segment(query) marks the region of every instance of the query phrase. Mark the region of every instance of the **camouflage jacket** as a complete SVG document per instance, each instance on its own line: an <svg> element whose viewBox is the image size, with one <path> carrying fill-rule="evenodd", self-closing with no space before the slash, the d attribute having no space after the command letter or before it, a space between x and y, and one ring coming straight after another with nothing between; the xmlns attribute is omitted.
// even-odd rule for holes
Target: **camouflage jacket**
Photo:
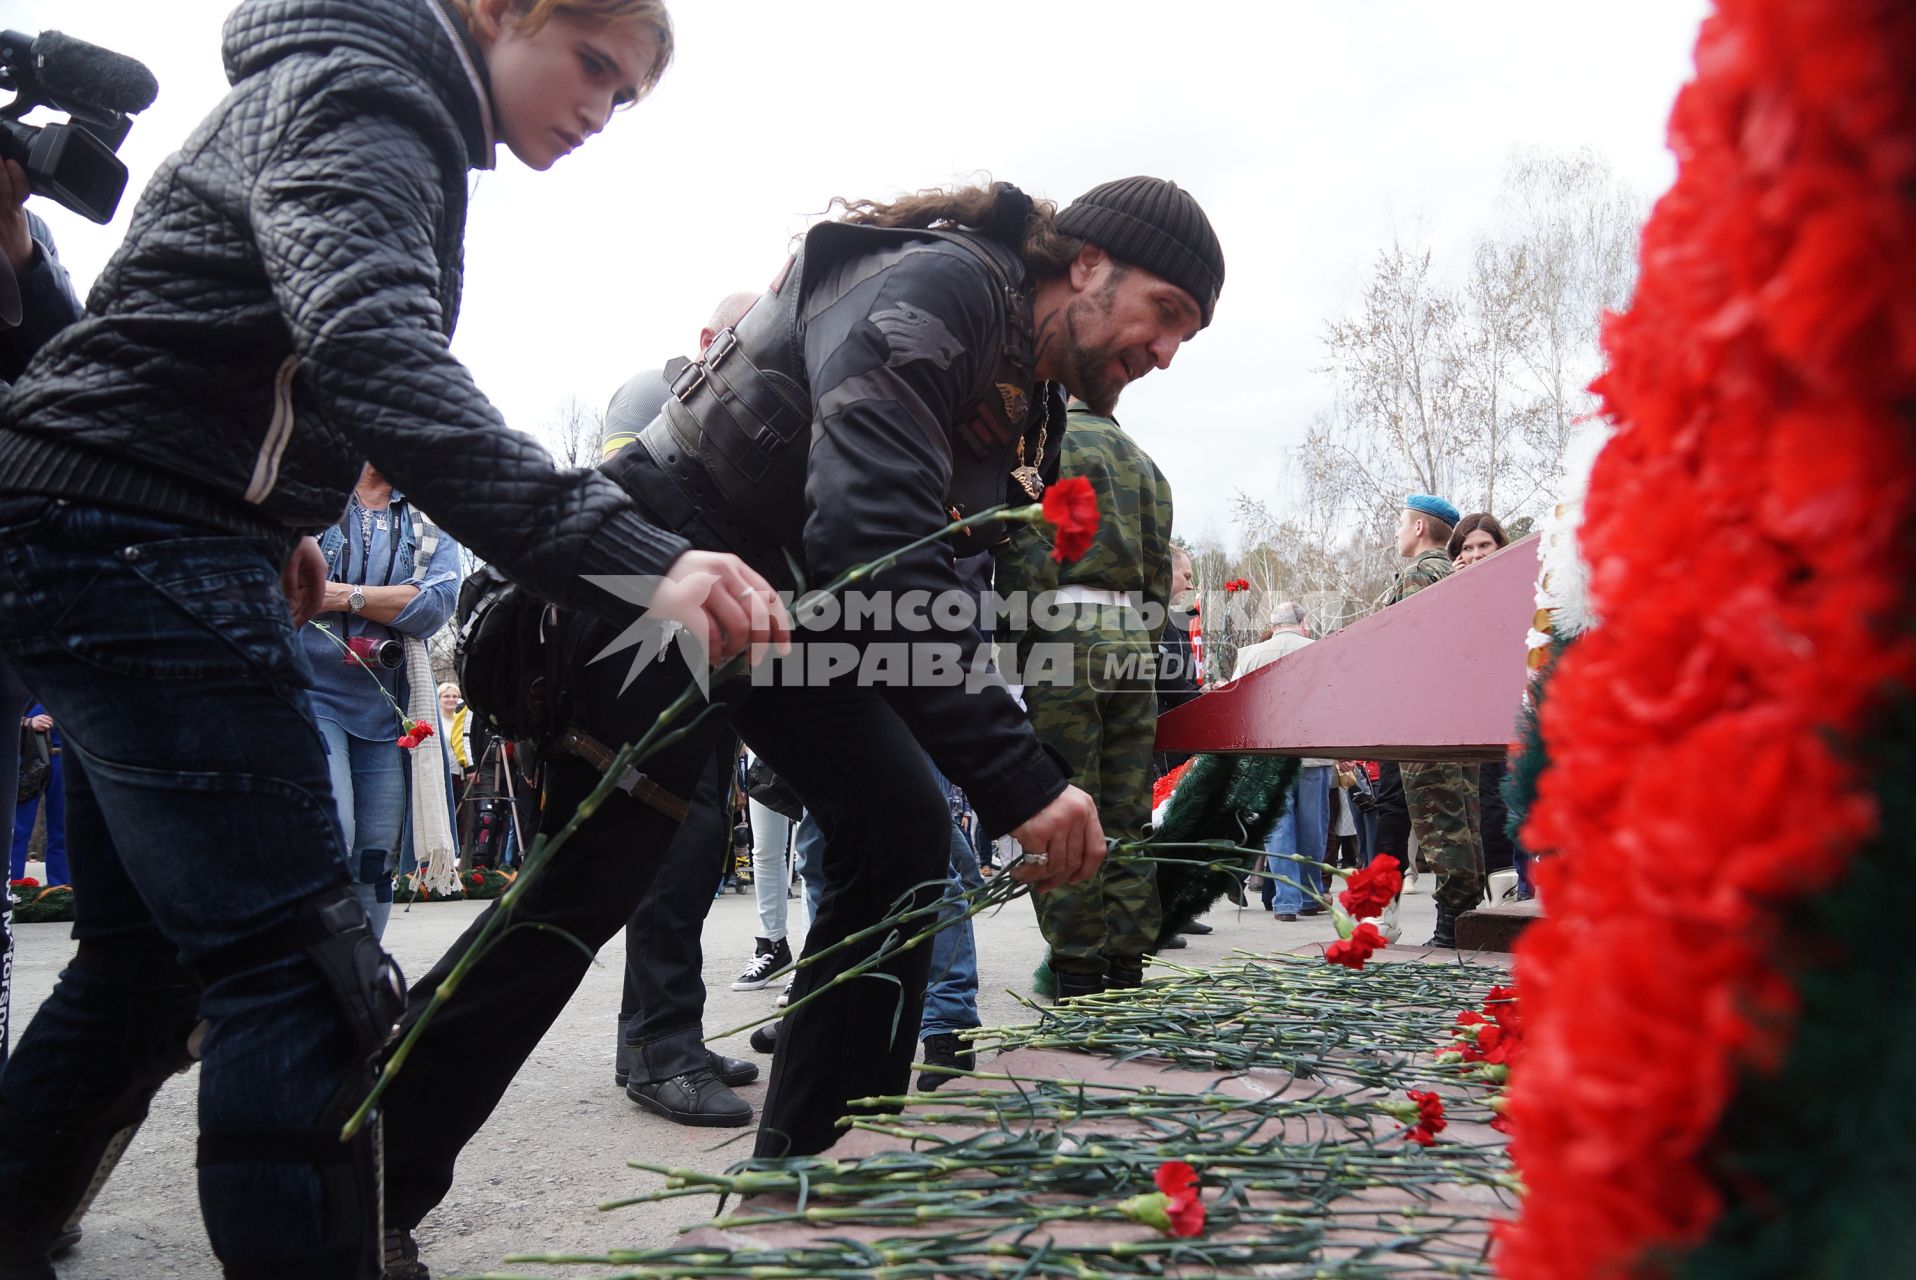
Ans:
<svg viewBox="0 0 1916 1280"><path fill-rule="evenodd" d="M1053 560L1049 525L1019 525L998 557L996 590L1002 597L1018 590L1035 594L1071 584L1132 594L1158 607L1147 612L1159 625L1152 627L1154 637L1160 629L1170 590L1170 554L1173 505L1170 485L1149 455L1111 418L1099 416L1074 400L1070 408L1059 461L1059 478L1082 476L1090 480L1097 494L1099 523L1095 541L1083 557L1066 565Z"/></svg>
<svg viewBox="0 0 1916 1280"><path fill-rule="evenodd" d="M1454 565L1447 551L1443 548L1433 547L1422 552L1403 570L1395 577L1388 604L1395 604L1450 575L1454 570Z"/></svg>

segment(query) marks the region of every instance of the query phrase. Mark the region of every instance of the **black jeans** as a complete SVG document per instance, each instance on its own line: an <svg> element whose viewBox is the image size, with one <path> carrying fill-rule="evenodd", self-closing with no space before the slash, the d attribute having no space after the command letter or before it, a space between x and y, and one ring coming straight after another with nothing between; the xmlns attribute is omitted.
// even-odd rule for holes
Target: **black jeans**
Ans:
<svg viewBox="0 0 1916 1280"><path fill-rule="evenodd" d="M1399 764L1394 761L1381 761L1379 781L1375 789L1375 806L1373 812L1375 824L1375 839L1372 853L1388 855L1396 859L1401 870L1407 875L1413 870L1408 863L1408 850L1411 827Z"/></svg>
<svg viewBox="0 0 1916 1280"><path fill-rule="evenodd" d="M808 954L879 920L902 894L918 885L923 902L936 902L945 876L951 822L943 791L904 723L876 690L844 687L745 690L740 686L714 696L744 699L733 717L738 729L801 796L828 835L823 898L808 934ZM387 1215L391 1226L414 1227L450 1189L457 1154L493 1111L519 1068L576 989L590 962L578 946L546 929L517 928L490 952L431 1023L387 1097ZM771 1074L758 1143L760 1154L814 1153L832 1145L848 1098L903 1092L914 1054L931 949L921 945L888 962L880 975L849 984L787 1018ZM716 876L661 878L678 824L616 792L560 852L520 902L517 920L562 929L594 953L622 927L655 886L677 909L708 910ZM575 721L607 746L636 739L690 678L676 659L650 663L623 693L624 662L585 663L574 674ZM663 787L684 797L708 768L723 726L718 718L640 767ZM549 759L541 830L556 831L597 782L596 772L575 759ZM876 949L876 940L797 974L794 1001ZM486 918L482 918L413 989L410 1016L415 1017ZM595 654L613 631L594 622L577 623L576 652ZM463 1086L448 1095L439 1083L456 1076ZM703 898L696 907L678 907L680 894Z"/></svg>
<svg viewBox="0 0 1916 1280"><path fill-rule="evenodd" d="M756 689L736 716L741 734L778 775L792 785L826 838L822 894L809 928L803 955L810 956L883 919L908 892L913 906L939 902L948 876L952 822L944 790L906 724L876 688L832 687ZM789 1012L781 1028L755 1151L760 1157L819 1153L835 1143L848 1099L904 1093L916 1047L933 948L927 943L901 953L870 974L838 987L815 1003ZM794 1004L874 953L883 942L881 935L797 972L792 994Z"/></svg>
<svg viewBox="0 0 1916 1280"><path fill-rule="evenodd" d="M543 925L510 929L465 978L458 994L436 1013L386 1098L386 1201L388 1226L411 1229L451 1188L457 1155L492 1113L521 1066L572 996L597 952L627 923L657 881L680 824L616 790L560 851L519 901L514 923ZM649 663L622 694L626 663L616 657L579 669L573 686L574 724L609 747L634 740L690 681L684 665L676 660ZM698 732L638 766L649 778L678 797L690 796L709 763L721 726L716 716ZM598 783L599 772L577 759L555 755L547 759L539 831L556 834ZM495 902L411 990L407 1020L409 1027L490 916L500 908ZM615 633L593 620L568 617L565 637L589 655ZM696 888L709 899L713 883L702 876ZM457 1078L462 1086L447 1092L442 1082Z"/></svg>
<svg viewBox="0 0 1916 1280"><path fill-rule="evenodd" d="M705 999L701 932L714 900L714 889L731 853L730 790L737 750L737 736L725 733L690 797L691 811L665 851L652 883L626 924L626 964L619 1023L627 1042L646 1046L646 1079L666 1079L705 1065L702 1018Z"/></svg>

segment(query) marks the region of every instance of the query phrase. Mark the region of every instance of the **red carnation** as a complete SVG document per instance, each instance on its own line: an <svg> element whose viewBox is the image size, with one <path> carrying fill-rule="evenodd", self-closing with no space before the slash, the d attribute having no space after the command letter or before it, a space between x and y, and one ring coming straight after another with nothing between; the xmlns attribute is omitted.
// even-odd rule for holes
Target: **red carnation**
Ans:
<svg viewBox="0 0 1916 1280"><path fill-rule="evenodd" d="M1365 922L1357 925L1348 939L1341 939L1330 944L1324 953L1327 961L1354 969L1362 969L1364 963L1375 951L1385 948L1389 942L1372 924Z"/></svg>
<svg viewBox="0 0 1916 1280"><path fill-rule="evenodd" d="M1174 1236L1192 1237L1201 1233L1205 1223L1205 1211L1197 1191L1197 1175L1189 1164L1179 1161L1170 1161L1160 1166L1153 1175L1158 1191L1135 1196L1119 1203L1115 1208L1124 1216Z"/></svg>
<svg viewBox="0 0 1916 1280"><path fill-rule="evenodd" d="M1417 1123L1409 1128L1404 1135L1406 1139L1425 1146L1434 1145L1435 1135L1447 1127L1442 1101L1434 1092L1411 1090L1406 1094L1417 1106Z"/></svg>
<svg viewBox="0 0 1916 1280"><path fill-rule="evenodd" d="M1402 889L1403 879L1396 858L1380 855L1350 877L1347 887L1339 896L1339 901L1354 918L1363 919L1381 915Z"/></svg>
<svg viewBox="0 0 1916 1280"><path fill-rule="evenodd" d="M1080 475L1063 479L1047 488L1042 499L1042 515L1054 528L1056 534L1051 558L1060 562L1072 562L1081 558L1092 546L1099 521L1096 493L1089 480Z"/></svg>
<svg viewBox="0 0 1916 1280"><path fill-rule="evenodd" d="M1155 1185L1170 1199L1166 1209L1172 1235L1180 1237L1195 1237L1201 1233L1205 1223L1205 1211L1197 1191L1197 1175L1190 1165L1181 1161L1170 1161L1160 1166L1154 1175Z"/></svg>
<svg viewBox="0 0 1916 1280"><path fill-rule="evenodd" d="M1154 1175L1154 1182L1159 1190L1175 1198L1192 1194L1197 1186L1197 1176L1193 1167L1183 1161L1169 1161L1159 1166Z"/></svg>

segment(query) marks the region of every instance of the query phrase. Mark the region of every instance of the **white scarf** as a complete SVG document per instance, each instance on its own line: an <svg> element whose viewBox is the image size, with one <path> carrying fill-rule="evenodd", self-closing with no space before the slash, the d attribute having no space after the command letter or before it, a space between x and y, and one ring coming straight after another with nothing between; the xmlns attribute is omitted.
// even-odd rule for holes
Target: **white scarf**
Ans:
<svg viewBox="0 0 1916 1280"><path fill-rule="evenodd" d="M441 723L436 683L426 642L409 636L403 636L408 691L407 717L436 727L431 745L423 744L408 753L411 772L411 829L420 882L434 894L450 891L458 879L458 852L448 804L448 778L445 760L446 726ZM419 515L420 538L415 558L415 576L423 579L440 537L437 527Z"/></svg>

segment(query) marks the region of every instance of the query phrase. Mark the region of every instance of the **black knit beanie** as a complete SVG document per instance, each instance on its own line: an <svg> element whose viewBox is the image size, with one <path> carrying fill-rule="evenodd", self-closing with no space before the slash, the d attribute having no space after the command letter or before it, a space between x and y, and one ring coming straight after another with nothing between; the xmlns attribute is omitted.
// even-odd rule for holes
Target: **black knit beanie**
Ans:
<svg viewBox="0 0 1916 1280"><path fill-rule="evenodd" d="M1101 184L1088 191L1059 214L1056 225L1064 234L1093 243L1120 260L1150 272L1190 293L1200 309L1202 326L1210 324L1224 277L1223 251L1208 219L1194 198L1172 182L1147 176L1137 176Z"/></svg>

